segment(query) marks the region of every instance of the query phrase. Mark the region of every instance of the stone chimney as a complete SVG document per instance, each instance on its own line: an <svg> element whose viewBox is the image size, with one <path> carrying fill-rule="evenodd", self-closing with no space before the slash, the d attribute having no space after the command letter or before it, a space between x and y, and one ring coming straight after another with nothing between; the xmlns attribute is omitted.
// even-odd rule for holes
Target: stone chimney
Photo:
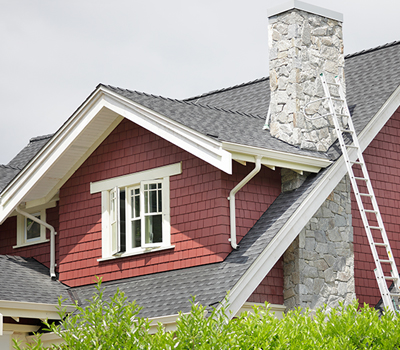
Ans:
<svg viewBox="0 0 400 350"><path fill-rule="evenodd" d="M305 118L302 110L305 104L325 96L319 76L321 72L326 73L327 81L333 81L335 76L339 76L343 84L344 72L344 62L342 32L342 14L312 5L296 0L291 1L268 11L269 17L269 65L271 94L269 123L271 135L293 145L309 150L326 151L336 139L333 123L330 116L309 121ZM314 117L328 113L325 102L321 101L310 105L306 109L308 116Z"/></svg>

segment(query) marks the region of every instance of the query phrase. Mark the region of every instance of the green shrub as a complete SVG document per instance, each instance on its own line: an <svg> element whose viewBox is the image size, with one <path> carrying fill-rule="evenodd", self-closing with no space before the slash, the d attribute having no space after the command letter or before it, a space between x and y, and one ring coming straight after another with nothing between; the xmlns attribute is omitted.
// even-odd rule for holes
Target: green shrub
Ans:
<svg viewBox="0 0 400 350"><path fill-rule="evenodd" d="M269 312L267 303L263 308L255 308L253 313L244 313L239 317L231 319L223 307L208 312L204 306L195 303L193 298L191 312L185 315L181 314L177 322L176 332L165 332L161 324L155 335L149 335L149 321L138 316L140 309L135 303L127 303L123 293L118 292L108 301L104 301L100 282L88 308L77 307L77 311L71 315L66 315L63 309L60 313L63 320L60 325L46 323L49 330L57 334L64 340L64 344L54 346L54 349L97 349L153 349L180 350L199 349L203 350L214 349L222 350L227 349L337 349L343 350L352 349L400 349L399 320L387 312L380 318L377 311L365 305L360 308L357 302L345 307L341 304L338 308L330 310L323 308L311 313L307 310L296 309L288 312L280 321ZM27 347L32 350L44 349L39 334L36 343ZM15 349L20 349L19 345L15 344Z"/></svg>

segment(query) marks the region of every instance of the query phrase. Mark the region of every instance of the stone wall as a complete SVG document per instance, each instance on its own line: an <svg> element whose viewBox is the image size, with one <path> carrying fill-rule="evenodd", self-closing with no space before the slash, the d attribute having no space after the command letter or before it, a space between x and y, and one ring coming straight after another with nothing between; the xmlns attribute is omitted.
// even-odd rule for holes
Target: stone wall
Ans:
<svg viewBox="0 0 400 350"><path fill-rule="evenodd" d="M285 253L283 258L284 264L284 304L290 309L299 306L314 309L326 303L330 308L337 306L339 301L344 300L346 305L355 299L354 268L353 237L350 194L350 181L346 175L314 215Z"/></svg>
<svg viewBox="0 0 400 350"><path fill-rule="evenodd" d="M342 30L342 23L338 21L315 14L296 9L288 11L269 17L269 59L271 97L270 106L270 129L271 135L291 144L307 149L321 151L326 151L336 138L332 122L328 116L310 121L304 117L302 110L306 103L325 96L319 76L320 72L325 72L328 80L333 81L334 76L339 76L343 82L344 74L344 64ZM309 105L306 111L309 116L313 118L327 113L326 105L320 101Z"/></svg>

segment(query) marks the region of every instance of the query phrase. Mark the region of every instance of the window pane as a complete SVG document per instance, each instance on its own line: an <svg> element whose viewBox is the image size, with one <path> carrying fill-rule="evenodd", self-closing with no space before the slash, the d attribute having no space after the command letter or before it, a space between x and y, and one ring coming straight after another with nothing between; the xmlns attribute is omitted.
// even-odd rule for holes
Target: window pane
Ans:
<svg viewBox="0 0 400 350"><path fill-rule="evenodd" d="M26 218L26 239L29 240L33 239L40 238L40 224L39 224L32 220L28 218ZM33 215L36 217L40 219L40 215Z"/></svg>
<svg viewBox="0 0 400 350"><path fill-rule="evenodd" d="M162 191L160 188L158 191L158 212L162 212ZM159 185L161 185L160 183Z"/></svg>
<svg viewBox="0 0 400 350"><path fill-rule="evenodd" d="M146 216L145 219L145 243L161 243L162 241L162 215L153 215L151 216Z"/></svg>
<svg viewBox="0 0 400 350"><path fill-rule="evenodd" d="M133 191L131 191L132 196L131 199L131 216L132 218L136 218L140 216L140 199L139 190L137 190ZM135 195L133 195L133 193L134 191Z"/></svg>
<svg viewBox="0 0 400 350"><path fill-rule="evenodd" d="M119 250L121 252L125 252L126 250L126 223L125 216L126 218L125 203L125 190L120 190L120 211L119 215L120 223L119 227L120 229L120 240L119 245L120 243Z"/></svg>
<svg viewBox="0 0 400 350"><path fill-rule="evenodd" d="M157 211L157 191L153 191L155 190L151 191L150 190L149 194L150 204L149 202L150 213L156 213ZM154 185L155 187L155 184Z"/></svg>
<svg viewBox="0 0 400 350"><path fill-rule="evenodd" d="M111 225L112 234L111 241L112 239L111 245L112 243L112 250L114 253L117 249L117 224L116 222L112 224Z"/></svg>
<svg viewBox="0 0 400 350"><path fill-rule="evenodd" d="M140 247L141 245L141 220L136 220L132 221L132 243L133 247L131 248Z"/></svg>
<svg viewBox="0 0 400 350"><path fill-rule="evenodd" d="M145 213L148 213L148 191L145 190L144 195L144 199ZM145 185L145 189L146 187L148 185Z"/></svg>

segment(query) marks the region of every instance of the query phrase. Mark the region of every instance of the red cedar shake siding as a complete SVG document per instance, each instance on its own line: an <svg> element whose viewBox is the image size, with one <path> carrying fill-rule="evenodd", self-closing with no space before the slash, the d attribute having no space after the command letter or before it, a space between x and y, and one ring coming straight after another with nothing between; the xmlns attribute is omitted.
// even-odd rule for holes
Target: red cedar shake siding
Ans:
<svg viewBox="0 0 400 350"><path fill-rule="evenodd" d="M400 107L378 134L365 151L364 156L377 199L396 263L400 263L400 241L399 237L400 215ZM355 277L356 295L361 303L367 303L373 306L379 301L380 295L374 273L375 265L355 199L354 195L352 195L352 208L354 235Z"/></svg>
<svg viewBox="0 0 400 350"><path fill-rule="evenodd" d="M262 303L267 302L274 304L280 304L280 305L284 303L283 292L284 277L283 276L283 262L281 257L275 265L249 298L247 301L250 302Z"/></svg>
<svg viewBox="0 0 400 350"><path fill-rule="evenodd" d="M102 276L104 281L113 280L222 261L231 250L229 239L229 203L227 199L230 190L252 170L254 165L244 166L234 162L233 167L233 175L228 175L167 141L127 120L123 120L117 127L64 185L60 191L59 266L60 280L70 286L76 286L93 283L95 275ZM170 177L171 244L176 245L174 249L100 262L96 261L101 257L101 193L91 195L89 183L162 166L182 162L182 174ZM280 170L273 171L263 167L260 173L236 195L238 236L239 241L280 193Z"/></svg>

